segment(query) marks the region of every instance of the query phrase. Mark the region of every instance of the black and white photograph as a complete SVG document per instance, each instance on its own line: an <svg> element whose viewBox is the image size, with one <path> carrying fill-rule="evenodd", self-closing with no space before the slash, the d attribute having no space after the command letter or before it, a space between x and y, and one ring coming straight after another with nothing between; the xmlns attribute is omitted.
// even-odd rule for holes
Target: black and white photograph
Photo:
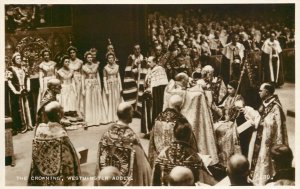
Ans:
<svg viewBox="0 0 300 189"><path fill-rule="evenodd" d="M198 2L182 4L165 1L155 4L138 2L129 4L100 4L73 4L67 1L63 4L14 3L8 2L1 4L3 11L1 18L3 43L2 54L2 91L1 100L5 125L2 133L4 161L2 175L3 186L193 186L203 187L216 186L297 186L297 152L296 105L296 31L297 16L295 2L277 2L230 3Z"/></svg>

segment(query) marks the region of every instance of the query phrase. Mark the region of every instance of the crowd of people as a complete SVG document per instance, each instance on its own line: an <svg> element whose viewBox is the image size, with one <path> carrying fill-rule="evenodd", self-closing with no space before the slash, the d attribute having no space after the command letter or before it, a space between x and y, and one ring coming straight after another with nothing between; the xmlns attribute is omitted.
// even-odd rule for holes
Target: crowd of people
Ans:
<svg viewBox="0 0 300 189"><path fill-rule="evenodd" d="M223 21L218 21L214 15L201 14L201 11L189 10L172 18L156 12L148 17L150 39L149 50L152 56L144 57L141 53L141 45L134 44L132 54L128 56L123 82L120 76L115 52L112 45L108 46L106 56L107 63L103 70L103 78L100 78L96 49L92 48L84 54L84 62L77 57L77 47L69 46L66 54L57 58L56 62L51 60L51 52L48 48L41 51L42 61L40 65L39 80L40 87L35 132L33 143L32 164L29 178L46 176L52 178L41 180L29 179L28 185L81 185L80 177L81 173L78 155L69 138L65 128L70 121L84 121L87 127L112 123L99 140L97 164L95 185L108 185L159 186L163 185L180 186L214 185L228 175L231 184L240 186L273 184L277 185L294 185L295 173L292 167L293 154L289 148L286 121L281 102L275 92L275 88L283 84L280 54L283 48L294 46L293 30L276 23L267 25L225 17ZM13 134L33 129L27 96L30 89L29 75L21 68L21 54L17 52L12 57L13 65L8 69L7 76L8 84L12 98ZM262 51L263 81L252 86L251 63L246 56L251 51ZM133 117L140 118L141 131L149 142L148 156L144 150L139 137L129 126ZM221 72L215 73L216 65L211 62L211 55L223 55ZM113 179L119 177L124 179Z"/></svg>
<svg viewBox="0 0 300 189"><path fill-rule="evenodd" d="M61 82L61 92L57 94L57 98L64 108L64 115L69 118L65 120L74 122L84 120L87 127L102 124L106 124L117 121L116 110L118 104L123 101L121 96L122 86L119 71L119 66L116 62L116 58L113 50L109 49L106 55L107 63L103 70L103 87L100 79L99 70L100 63L96 60L96 56L97 50L93 48L84 54L84 62L77 57L77 48L71 45L67 50L66 55L62 55L55 57L55 61L51 60L51 51L48 49L43 49L41 52L42 61L39 66L39 93L37 101L37 111L41 108L40 106L43 102L43 98L48 96L47 88L49 80L56 78ZM23 133L32 128L32 117L29 110L27 96L30 91L30 79L28 74L23 68L21 64L21 54L17 52L12 57L13 66L8 68L6 74L8 81L8 85L13 99L16 96L24 101L12 100L11 108L14 121L14 135L20 132ZM21 116L18 112L21 106L22 112ZM40 123L37 120L36 125Z"/></svg>
<svg viewBox="0 0 300 189"><path fill-rule="evenodd" d="M279 20L275 21L272 18L255 16L247 17L245 15L233 16L216 12L207 12L201 9L188 9L184 11L166 14L155 12L148 15L148 28L150 53L159 57L159 64L164 65L169 78L175 77L176 73L185 70L190 74L197 69L200 63L202 67L213 62L209 62L209 57L215 55L224 55L222 66L223 68L221 75L227 82L237 76L238 78L238 66L232 66L232 63L240 64L246 54L255 51L261 51L264 73L263 81L270 81L282 86L282 67L279 55L283 49L290 48L294 48L295 42L294 36L295 32L291 25ZM157 50L157 45L161 45L161 49ZM230 68L227 64L231 64Z"/></svg>

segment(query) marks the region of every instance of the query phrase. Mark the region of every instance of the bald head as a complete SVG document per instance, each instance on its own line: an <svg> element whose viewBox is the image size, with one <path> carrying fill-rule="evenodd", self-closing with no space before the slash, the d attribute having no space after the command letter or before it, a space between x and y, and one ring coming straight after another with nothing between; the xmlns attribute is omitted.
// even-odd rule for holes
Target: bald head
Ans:
<svg viewBox="0 0 300 189"><path fill-rule="evenodd" d="M51 88L49 87L53 86L61 85L61 83L59 79L55 78L49 80L47 86L48 84L48 88Z"/></svg>
<svg viewBox="0 0 300 189"><path fill-rule="evenodd" d="M175 166L171 171L169 175L169 185L172 186L193 186L194 184L194 177L192 171L188 168L180 166Z"/></svg>
<svg viewBox="0 0 300 189"><path fill-rule="evenodd" d="M107 166L102 169L99 174L99 185L102 186L122 186L121 180L115 178L120 178L121 174L119 170L115 167L111 166Z"/></svg>
<svg viewBox="0 0 300 189"><path fill-rule="evenodd" d="M53 78L54 79L50 79L47 84L48 89L55 93L56 94L60 94L61 90L61 83L59 79Z"/></svg>
<svg viewBox="0 0 300 189"><path fill-rule="evenodd" d="M49 121L54 122L59 122L62 117L63 112L62 107L57 101L53 101L49 103L45 106L45 112L47 116Z"/></svg>
<svg viewBox="0 0 300 189"><path fill-rule="evenodd" d="M232 156L231 156L228 162L228 166L227 169L228 175L230 179L234 179L234 180L238 178L240 179L247 178L247 177L249 173L249 163L246 157L240 154L236 154Z"/></svg>
<svg viewBox="0 0 300 189"><path fill-rule="evenodd" d="M121 103L120 103L117 109L117 115L120 121L124 121L123 122L128 124L132 122L133 110L131 104L130 104L127 102L123 102Z"/></svg>
<svg viewBox="0 0 300 189"><path fill-rule="evenodd" d="M271 95L273 95L275 91L275 89L274 85L273 85L270 83L264 83L260 86L263 88L267 90L270 94Z"/></svg>
<svg viewBox="0 0 300 189"><path fill-rule="evenodd" d="M176 81L187 80L189 79L189 76L185 73L180 73L176 75L175 78Z"/></svg>
<svg viewBox="0 0 300 189"><path fill-rule="evenodd" d="M181 107L183 103L183 98L181 96L177 95L174 95L170 97L169 102L169 108L176 109L178 111L180 111Z"/></svg>
<svg viewBox="0 0 300 189"><path fill-rule="evenodd" d="M202 77L206 78L207 77L212 77L214 73L214 69L211 65L207 65L203 67L201 71Z"/></svg>
<svg viewBox="0 0 300 189"><path fill-rule="evenodd" d="M175 76L175 80L177 83L178 84L183 88L185 89L185 87L186 89L189 81L189 76L185 73L180 73Z"/></svg>

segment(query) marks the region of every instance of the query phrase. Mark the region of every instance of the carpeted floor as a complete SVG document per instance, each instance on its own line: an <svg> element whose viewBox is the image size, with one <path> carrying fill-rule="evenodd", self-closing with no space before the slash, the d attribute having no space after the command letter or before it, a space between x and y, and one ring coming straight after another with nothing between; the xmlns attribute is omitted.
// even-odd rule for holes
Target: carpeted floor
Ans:
<svg viewBox="0 0 300 189"><path fill-rule="evenodd" d="M15 157L16 161L15 167L7 166L5 168L5 176L6 186L26 186L27 181L27 177L29 173L31 161L31 156L33 132L31 131L24 134L19 134L13 137ZM76 148L84 147L88 149L88 158L87 163L81 165L82 176L87 177L92 177L95 173L97 153L97 148L99 139L102 134L110 125L102 125L97 127L91 127L86 130L82 128L72 131L68 131L69 136L73 144ZM295 111L295 85L287 83L285 85L276 91L283 105L284 111L285 113L289 110ZM293 151L295 151L295 119L292 117L287 117L287 123L288 133L290 145ZM140 119L134 119L131 125L135 132L139 134L140 132ZM141 141L146 153L148 153L148 145L149 141L141 138ZM87 179L83 181L83 185L88 186L94 185L92 180Z"/></svg>

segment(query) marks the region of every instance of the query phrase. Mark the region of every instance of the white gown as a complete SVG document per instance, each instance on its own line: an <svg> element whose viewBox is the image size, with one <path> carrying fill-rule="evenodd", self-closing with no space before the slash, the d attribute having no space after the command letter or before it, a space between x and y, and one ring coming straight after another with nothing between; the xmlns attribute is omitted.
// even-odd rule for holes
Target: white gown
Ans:
<svg viewBox="0 0 300 189"><path fill-rule="evenodd" d="M57 73L62 84L61 87L62 85L61 93L59 97L59 101L61 104L64 110L64 112L75 111L76 111L76 99L77 95L75 85L73 78L73 71L69 70L65 70L64 68L61 68Z"/></svg>
<svg viewBox="0 0 300 189"><path fill-rule="evenodd" d="M107 123L107 119L106 110L103 101L102 96L102 92L100 78L98 72L98 64L93 64L89 65L88 63L84 65L83 65L82 69L83 79L83 90L85 91L84 102L84 115L85 121L87 124L87 126L94 126L94 125L98 126L102 123Z"/></svg>

